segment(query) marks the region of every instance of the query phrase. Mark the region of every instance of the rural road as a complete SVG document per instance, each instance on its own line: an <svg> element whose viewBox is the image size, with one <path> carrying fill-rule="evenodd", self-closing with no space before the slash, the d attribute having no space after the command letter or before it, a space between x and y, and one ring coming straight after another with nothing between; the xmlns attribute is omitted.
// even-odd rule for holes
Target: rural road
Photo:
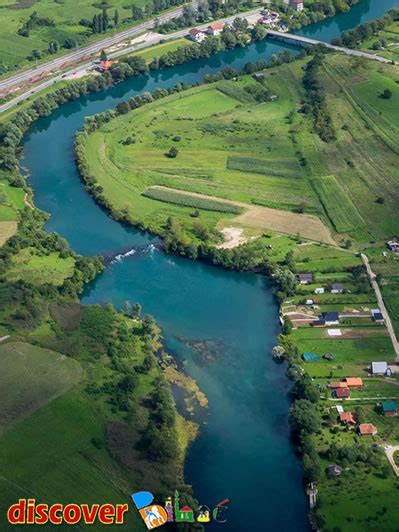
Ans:
<svg viewBox="0 0 399 532"><path fill-rule="evenodd" d="M361 257L366 267L367 272L370 279L371 284L375 292L379 308L384 318L386 326L392 341L393 346L396 356L396 361L399 362L399 343L396 336L389 314L387 310L378 284L376 278L376 276L372 270L367 256L365 254L361 254Z"/></svg>
<svg viewBox="0 0 399 532"><path fill-rule="evenodd" d="M24 92L0 106L0 113L9 109L33 95L66 78L73 73L79 75L86 72L89 67L94 66L93 59L86 63L72 67L67 71L60 72L60 74L44 81L36 86L32 89L28 89ZM183 37L187 34L188 28L183 29L166 35L150 32L145 41L134 46L126 47L120 50L108 54L109 59L114 59L120 56L157 44L162 40L166 41L178 38ZM95 44L99 46L98 51L107 48L116 43L129 37L133 37L145 30L153 27L154 19L146 24L151 26L144 29L144 25L139 26L142 30L138 31L139 25L129 30L129 36L122 37L120 33L117 41L114 40L116 36L107 40L113 39L113 41L104 45L104 40ZM259 14L262 8L258 8L247 12L234 15L220 20L226 23L232 22L236 18L248 18ZM159 20L164 22L173 16L170 12L163 18L159 16ZM209 24L199 25L197 27L204 30ZM67 61L63 55L61 65ZM88 53L86 51L80 58L84 57ZM55 67L52 65L51 67L47 66L50 70ZM173 17L178 14L174 10ZM39 73L35 70L35 76ZM26 79L30 79L31 75Z"/></svg>
<svg viewBox="0 0 399 532"><path fill-rule="evenodd" d="M399 477L399 466L396 465L394 458L394 453L399 450L399 445L395 445L397 446L389 446L384 448L387 457L397 477Z"/></svg>

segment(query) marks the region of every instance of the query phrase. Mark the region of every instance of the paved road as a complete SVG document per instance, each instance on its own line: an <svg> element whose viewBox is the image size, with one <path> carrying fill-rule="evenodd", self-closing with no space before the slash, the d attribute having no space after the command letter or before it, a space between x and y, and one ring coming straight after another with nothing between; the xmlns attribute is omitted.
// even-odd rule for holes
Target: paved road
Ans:
<svg viewBox="0 0 399 532"><path fill-rule="evenodd" d="M397 477L399 477L399 468L396 464L394 458L394 453L399 450L399 445L395 445L397 446L388 446L384 448L387 457Z"/></svg>
<svg viewBox="0 0 399 532"><path fill-rule="evenodd" d="M125 30L118 33L110 37L105 38L66 54L19 73L0 81L0 91L21 83L46 72L53 70L60 67L66 63L77 62L86 56L98 53L103 49L111 46L123 40L135 37L139 34L153 28L155 19L151 20ZM184 6L181 6L156 18L161 22L165 22L181 14ZM195 7L198 3L194 1L191 5Z"/></svg>
<svg viewBox="0 0 399 532"><path fill-rule="evenodd" d="M299 46L304 45L310 45L312 46L321 44L330 49L350 55L374 60L385 63L392 63L392 61L384 57L369 53L344 47L334 45L321 41L298 35L271 30L268 30L268 35L269 35L277 39L289 42L291 41Z"/></svg>
<svg viewBox="0 0 399 532"><path fill-rule="evenodd" d="M365 254L361 254L362 259L366 267L367 272L370 279L371 284L375 292L379 308L383 316L389 333L392 341L393 346L396 356L396 361L399 362L399 343L396 336L389 314L387 310L378 284L376 278L376 276L372 270L367 256Z"/></svg>
<svg viewBox="0 0 399 532"><path fill-rule="evenodd" d="M93 60L87 62L63 72L58 75L46 80L32 88L22 93L0 106L0 113L9 109L33 95L58 82L64 79L71 79L72 72L78 76L85 73L88 68L94 65ZM109 58L113 59L140 49L157 44L162 40L171 40L185 36L188 30L187 28L166 35L150 32L143 43L121 49L109 54ZM227 23L231 22L236 18L248 18L259 14L262 9L259 8L254 10L222 19L220 20ZM201 29L205 29L208 24L196 26Z"/></svg>

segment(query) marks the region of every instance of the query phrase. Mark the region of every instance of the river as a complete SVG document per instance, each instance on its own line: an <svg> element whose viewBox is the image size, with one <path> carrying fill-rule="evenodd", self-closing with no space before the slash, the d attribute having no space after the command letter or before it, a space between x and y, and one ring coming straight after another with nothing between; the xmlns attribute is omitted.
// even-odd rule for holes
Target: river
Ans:
<svg viewBox="0 0 399 532"><path fill-rule="evenodd" d="M227 497L231 499L227 529L231 531L256 530L304 531L308 529L306 500L303 492L301 469L289 439L288 415L290 382L285 376L285 367L276 365L271 358L271 351L279 332L278 311L269 282L257 275L230 272L162 253L154 244L156 239L132 229L128 229L110 219L93 201L84 189L75 168L72 149L74 135L86 116L114 107L121 100L158 87L170 87L179 82L190 84L201 80L205 74L215 72L227 65L242 67L246 62L269 58L283 49L295 50L287 45L264 41L243 48L224 52L214 57L139 77L65 105L36 123L25 139L23 165L29 172L37 206L52 215L45 227L49 231L55 231L68 240L72 248L84 255L100 254L110 256L132 250L129 254L111 262L104 273L88 286L82 298L82 303L111 302L119 309L126 300L141 303L144 313L152 313L162 327L168 350L178 358L188 373L196 379L210 401L208 411L200 417L201 434L189 450L185 471L186 481L193 485L195 494L202 504L212 505ZM363 0L349 12L302 30L308 36L329 40L361 22L380 16L399 2L395 0ZM203 341L210 356L206 361L191 346L193 342Z"/></svg>

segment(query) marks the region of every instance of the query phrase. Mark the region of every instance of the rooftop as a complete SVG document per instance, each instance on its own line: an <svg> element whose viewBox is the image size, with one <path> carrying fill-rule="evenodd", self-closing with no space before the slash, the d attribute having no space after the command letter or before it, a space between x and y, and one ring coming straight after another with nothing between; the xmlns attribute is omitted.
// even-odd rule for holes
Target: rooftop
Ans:
<svg viewBox="0 0 399 532"><path fill-rule="evenodd" d="M335 390L335 394L337 398L347 398L350 396L350 392L349 388L339 388Z"/></svg>
<svg viewBox="0 0 399 532"><path fill-rule="evenodd" d="M369 423L364 423L359 425L359 431L361 435L372 435L377 434L377 429L373 424Z"/></svg>
<svg viewBox="0 0 399 532"><path fill-rule="evenodd" d="M345 379L347 386L363 386L363 383L362 378L356 377L350 377Z"/></svg>
<svg viewBox="0 0 399 532"><path fill-rule="evenodd" d="M378 361L376 362L372 362L372 373L380 373L385 374L387 370L388 366L387 362L382 361Z"/></svg>
<svg viewBox="0 0 399 532"><path fill-rule="evenodd" d="M344 412L340 413L340 421L344 423L348 423L355 424L356 422L351 412Z"/></svg>
<svg viewBox="0 0 399 532"><path fill-rule="evenodd" d="M226 23L220 22L216 22L209 24L208 28L210 28L214 30L220 30L224 28L225 24Z"/></svg>
<svg viewBox="0 0 399 532"><path fill-rule="evenodd" d="M393 401L386 401L382 403L382 407L384 412L396 412L397 410L397 406L395 402Z"/></svg>

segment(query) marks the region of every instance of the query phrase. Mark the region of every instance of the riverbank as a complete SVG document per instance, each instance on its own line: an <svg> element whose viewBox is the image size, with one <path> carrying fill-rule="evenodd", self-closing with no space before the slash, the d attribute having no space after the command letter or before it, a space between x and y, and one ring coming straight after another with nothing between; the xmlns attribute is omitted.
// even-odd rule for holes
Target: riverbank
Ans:
<svg viewBox="0 0 399 532"><path fill-rule="evenodd" d="M380 449L388 442L395 441L398 427L396 419L387 424L380 411L382 403L397 396L396 386L388 381L380 382L373 379L369 368L377 352L389 364L395 364L395 355L386 328L374 322L371 311L378 305L357 252L304 241L299 235L289 237L270 231L269 235L259 234L258 239L231 252L220 253L198 251L201 258L211 256L216 263L225 267L251 269L274 274L284 323L279 353L290 362L288 373L294 384L295 401L290 415L307 482L317 483L318 491L314 518L323 527L339 526L352 531L375 518L387 528L398 518L394 510L387 510L382 517L378 512L380 503L390 508L397 483ZM357 182L357 195L352 197L340 192L341 180L348 170L335 168L335 178L320 176L322 157L328 166L327 151L342 149L349 115L352 141L365 143L363 114L348 108L348 103L328 78L338 81L336 74L339 68L339 87L349 84L349 59L325 54L322 58L308 58L263 71L258 81L234 73L234 81L206 85L207 105L198 110L197 99L204 96L198 87L170 97L165 94L160 107L147 96L142 106L134 99L131 108L101 125L101 117L96 118L97 130L90 121L85 133L85 142L78 145L79 153L78 162L92 180L89 189L99 187L111 213L124 207L124 219L128 219L130 205L140 225L145 224L136 188L146 189L146 180L150 175L151 187L167 182L177 188L190 191L192 198L210 199L206 187L223 203L229 195L218 177L218 157L224 146L224 130L229 132L229 154L234 153L230 128L234 125L240 129L240 152L246 133L243 116L248 123L248 108L255 107L258 121L264 105L268 118L268 133L273 136L273 117L280 128L285 116L289 116L288 127L295 132L294 144L305 162L302 179L309 179L320 203L310 204L331 228L342 247L370 248L367 231L373 231L372 237L380 236L380 242L371 249L375 262L384 257L384 241L394 230L390 225L398 222L386 198L394 191L392 184L384 193L380 183L374 194L384 194L384 218L369 227L363 220L364 213L372 217L373 205ZM213 213L208 217L206 206L194 203L179 205L175 198L158 198L144 193L153 202L152 223L158 223L158 233L168 240L170 228L178 222L181 231L190 231L189 227L198 220L209 223L209 233L219 222ZM325 88L328 105L323 111L329 118L328 136L321 128L313 132L313 142L321 151L311 155L308 149L313 113L306 111L303 119L298 112L299 98L306 104L306 94L296 80L301 80L305 90L312 74L317 76L317 83ZM353 408L343 405L347 413L353 413L353 427L341 424L336 406L342 406L331 387L335 379L344 385L346 377L360 377L363 383L361 392L352 391ZM389 141L396 123L384 123L383 129L378 131L379 143L371 164L377 165L383 151L387 171L397 154ZM373 83L377 66L359 63L350 62L350 76L357 71L359 83L368 85L370 98L378 97L378 87ZM269 174L266 156L246 152L245 182L247 189L252 186L251 177L263 163L262 177ZM250 102L243 99L243 88L257 84L276 96L277 102ZM202 163L203 137L195 136L211 122L214 129L208 135L220 136L216 143L213 137L204 161L213 161L212 166ZM367 490L358 491L352 503L357 518L349 522L344 509L348 494L361 479ZM360 441L358 425L372 422L378 433L372 440L378 447ZM312 326L323 313L337 313L336 322L321 329ZM219 92L230 98L239 98L240 107L224 108L230 100L218 104ZM172 143L179 151L171 163L173 170L166 171L168 147ZM283 98L291 98L295 90L300 93L291 114ZM382 74L387 84L398 73L387 66ZM350 165L352 178L355 170L361 174L360 159L353 158ZM322 197L332 185L340 201ZM302 271L312 278L305 286L296 283ZM329 465L337 465L339 480L329 477ZM291 81L286 96L280 78ZM163 133L155 135L150 127L156 115L156 128ZM279 153L278 145L274 144L274 167ZM163 223L156 220L167 204ZM148 152L155 163L153 167L146 164ZM234 180L234 168L229 168L229 184ZM227 226L232 221L222 212L221 218ZM310 351L316 360L310 363L305 356ZM173 248L183 252L189 248L186 240L184 246ZM195 156L191 156L190 141L195 144ZM383 112L384 121L390 112L390 104ZM133 130L132 142L123 142ZM345 109L344 118L338 113L333 109ZM355 88L352 94L357 105L359 101ZM362 90L362 106L368 100ZM162 123L158 107L166 117ZM370 462L366 471L363 456ZM394 257L388 257L389 263L394 267ZM284 116L278 113L279 106L284 108ZM146 123L146 134L141 128L141 122ZM181 232L180 236L184 241L189 236ZM348 473L343 473L340 464L344 464ZM249 135L252 150L255 140ZM180 140L173 143L172 133ZM90 146L91 135L97 141ZM378 398L374 405L370 397ZM374 127L382 127L380 120ZM133 176L138 167L138 178Z"/></svg>

